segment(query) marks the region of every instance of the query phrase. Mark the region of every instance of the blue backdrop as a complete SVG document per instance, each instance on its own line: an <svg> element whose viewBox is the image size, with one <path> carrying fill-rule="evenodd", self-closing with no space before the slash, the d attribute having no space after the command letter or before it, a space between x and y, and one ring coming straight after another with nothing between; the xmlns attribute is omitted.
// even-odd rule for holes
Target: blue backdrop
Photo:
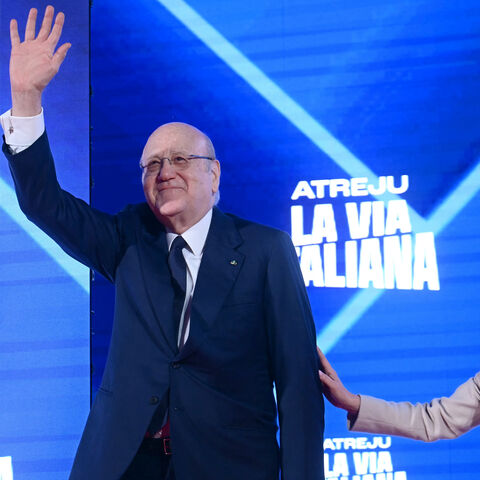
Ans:
<svg viewBox="0 0 480 480"><path fill-rule="evenodd" d="M89 408L90 394L89 273L66 255L35 227L26 220L18 208L6 160L0 162L0 479L8 480L21 480L50 480L67 478ZM44 95L45 118L61 184L78 196L89 200L89 3L58 0L54 5L65 12L67 21L64 39L73 44L59 75ZM18 19L22 39L29 7L36 6L42 19L47 1L16 0L12 2L2 1L0 7L0 108L2 113L11 107L8 74L8 63L10 52L9 19Z"/></svg>
<svg viewBox="0 0 480 480"><path fill-rule="evenodd" d="M368 2L313 0L275 2L147 0L134 2L105 0L93 4L91 34L93 205L111 213L143 199L138 161L148 134L162 122L185 120L210 134L222 164L221 209L290 231L297 247L317 325L318 342L352 391L399 400L424 401L448 393L478 370L480 356L479 307L480 224L477 211L480 200L479 63L480 7L472 0L451 3L434 1ZM83 316L89 306L83 276L53 252L49 255L6 208L12 203L9 189L3 188L1 206L0 339L2 398L0 405L0 458L13 457L15 478L64 478L86 413L88 385L88 321ZM344 413L328 406L326 414L326 477L354 480L470 480L479 476L478 429L455 441L427 444L401 439L348 434ZM75 43L67 62L46 96L47 123L63 186L86 198L87 142L81 139L87 138L87 116L82 114L87 94L87 37L76 29L88 18L87 6L58 2L67 14L66 39ZM92 292L92 383L94 392L102 375L112 319L113 291L106 281L96 275ZM7 37L2 35L2 91L7 93L6 73ZM25 17L25 0L9 8L8 16ZM8 182L8 174L3 164L0 179ZM2 32L6 32L5 13L2 9ZM54 360L46 356L51 346ZM5 93L4 109L10 107Z"/></svg>
<svg viewBox="0 0 480 480"><path fill-rule="evenodd" d="M398 400L426 401L435 396L447 395L478 370L480 356L479 309L479 152L479 72L480 8L474 0L453 2L423 1L367 2L318 0L258 1L138 0L133 7L125 1L94 2L92 13L92 70L93 204L112 213L127 203L143 200L137 162L148 134L162 122L182 121L194 124L211 135L222 163L221 209L284 229L295 236L322 347L351 390ZM344 413L327 406L325 437L338 440L326 443L328 478L436 480L474 479L480 469L477 451L480 432L476 430L455 441L426 444L397 438L373 440L374 436L348 434ZM94 321L94 389L100 381L108 341L112 294L108 284L98 277L93 289ZM378 187L388 177L391 192ZM367 437L354 443L337 439Z"/></svg>

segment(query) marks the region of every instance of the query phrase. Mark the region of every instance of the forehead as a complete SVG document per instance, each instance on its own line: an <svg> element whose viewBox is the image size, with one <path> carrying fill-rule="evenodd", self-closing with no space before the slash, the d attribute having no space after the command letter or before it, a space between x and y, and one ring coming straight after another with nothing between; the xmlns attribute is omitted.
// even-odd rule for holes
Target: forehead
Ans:
<svg viewBox="0 0 480 480"><path fill-rule="evenodd" d="M143 154L144 157L163 155L167 155L171 153L177 153L196 154L203 153L205 142L202 134L192 127L187 126L177 127L164 126L156 130L149 138L145 146Z"/></svg>

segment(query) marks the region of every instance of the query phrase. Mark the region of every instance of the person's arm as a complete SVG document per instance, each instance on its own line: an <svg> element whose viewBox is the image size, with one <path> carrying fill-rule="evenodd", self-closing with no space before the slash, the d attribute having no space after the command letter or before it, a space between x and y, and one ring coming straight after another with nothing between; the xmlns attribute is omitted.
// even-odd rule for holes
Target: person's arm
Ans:
<svg viewBox="0 0 480 480"><path fill-rule="evenodd" d="M324 393L328 400L335 406L348 411L348 430L401 436L428 442L440 439L456 438L476 426L480 424L480 372L463 384L449 397L437 398L428 403L414 405L408 402L390 402L377 398L365 395L354 395L345 388L337 374L328 361L323 353L318 349L321 368L319 376L324 386Z"/></svg>
<svg viewBox="0 0 480 480"><path fill-rule="evenodd" d="M454 393L449 397L436 398L427 403L418 403L414 405L409 402L389 402L372 397L362 395L359 413L355 421L349 423L349 429L353 431L361 431L394 435L430 442L441 439L454 439L480 424L480 371L476 376L458 387Z"/></svg>
<svg viewBox="0 0 480 480"><path fill-rule="evenodd" d="M271 358L276 389L280 432L280 448L282 480L319 480L324 478L323 453L324 409L323 402L317 402L321 394L321 384L317 376L318 362L316 355L316 337L314 324L306 291L295 251L290 239L287 234L279 234L270 244L270 255L265 288L265 306Z"/></svg>
<svg viewBox="0 0 480 480"><path fill-rule="evenodd" d="M110 215L99 211L91 207L85 202L62 190L57 180L55 167L45 131L36 142L25 150L16 154L10 153L6 145L3 146L3 152L8 160L20 208L27 217L31 221L53 239L67 253L90 268L95 269L111 281L114 280L116 268L123 252L124 223L128 215Z"/></svg>
<svg viewBox="0 0 480 480"><path fill-rule="evenodd" d="M11 44L10 74L12 102L11 118L7 115L2 118L2 126L8 129L6 136L13 144L13 148L7 144L3 144L3 150L9 163L20 207L27 217L49 235L68 253L86 265L97 270L112 281L121 251L121 217L106 215L91 208L83 201L74 197L61 189L57 181L53 160L44 128L41 103L43 90L55 75L64 59L70 44L66 43L56 49L62 30L64 19L63 13L59 13L52 28L54 12L53 7L47 6L40 31L35 35L36 10L31 8L27 22L24 41L20 40L16 21L12 20L10 26ZM36 126L33 130L25 127L25 121L28 125L33 122ZM41 126L36 121L40 113ZM20 132L14 130L20 125Z"/></svg>

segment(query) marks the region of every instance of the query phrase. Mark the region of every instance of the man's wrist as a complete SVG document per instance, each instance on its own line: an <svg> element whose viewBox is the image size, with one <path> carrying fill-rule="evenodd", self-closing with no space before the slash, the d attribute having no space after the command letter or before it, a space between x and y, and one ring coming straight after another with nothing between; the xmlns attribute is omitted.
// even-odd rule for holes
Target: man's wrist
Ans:
<svg viewBox="0 0 480 480"><path fill-rule="evenodd" d="M34 90L32 91L12 91L12 104L11 115L18 117L32 117L37 115L41 113L42 109L42 96L40 92Z"/></svg>

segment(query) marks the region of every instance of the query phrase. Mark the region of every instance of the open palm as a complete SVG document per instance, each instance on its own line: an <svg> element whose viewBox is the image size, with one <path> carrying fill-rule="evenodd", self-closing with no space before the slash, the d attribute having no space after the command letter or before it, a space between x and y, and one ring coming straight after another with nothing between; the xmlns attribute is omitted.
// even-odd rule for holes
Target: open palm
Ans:
<svg viewBox="0 0 480 480"><path fill-rule="evenodd" d="M10 27L10 35L12 48L10 62L10 76L12 95L16 93L25 93L41 95L41 93L58 71L71 45L67 42L56 49L62 31L65 15L61 12L57 14L53 27L54 8L49 5L46 9L42 24L37 36L35 36L35 29L37 10L32 8L29 13L25 31L25 38L23 43L20 39L16 20L11 20Z"/></svg>

